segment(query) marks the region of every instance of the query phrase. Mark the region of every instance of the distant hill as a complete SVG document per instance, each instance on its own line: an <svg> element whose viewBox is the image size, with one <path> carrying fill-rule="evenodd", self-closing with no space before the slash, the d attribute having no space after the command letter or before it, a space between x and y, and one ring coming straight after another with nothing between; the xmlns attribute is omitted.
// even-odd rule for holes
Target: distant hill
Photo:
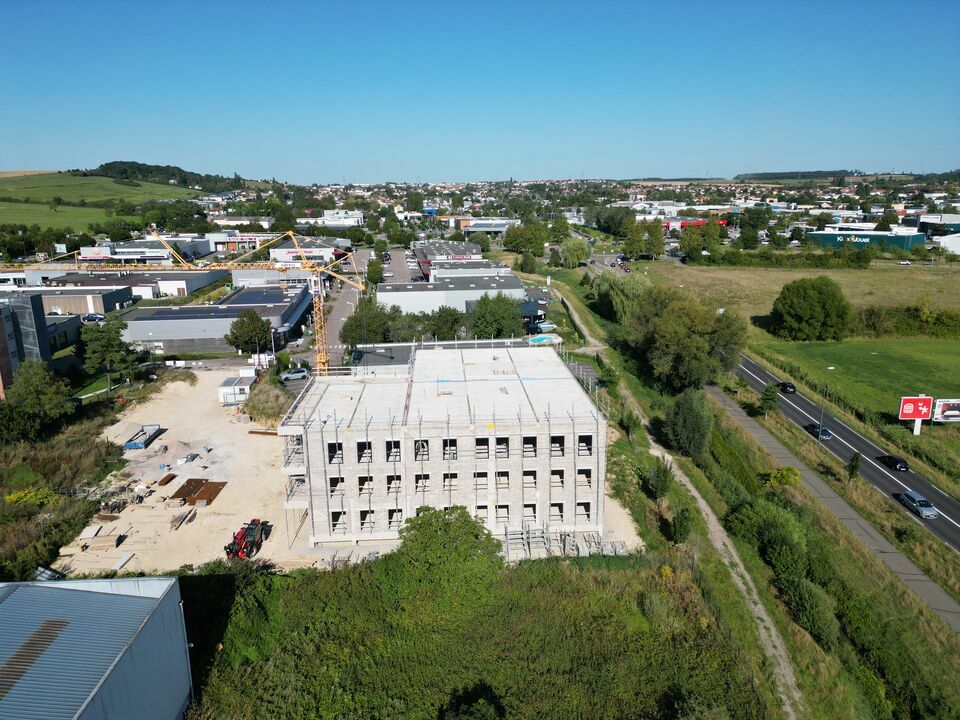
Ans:
<svg viewBox="0 0 960 720"><path fill-rule="evenodd" d="M764 182L780 180L818 180L862 174L857 171L843 170L819 170L817 171L791 171L773 172L745 173L736 175L733 179L737 181L744 182L757 181Z"/></svg>
<svg viewBox="0 0 960 720"><path fill-rule="evenodd" d="M156 200L192 199L200 195L198 191L173 185L115 179L108 177L80 176L67 173L45 173L39 174L0 177L0 199L43 204L50 203L56 196L68 204L101 205L108 201L125 201L135 203Z"/></svg>
<svg viewBox="0 0 960 720"><path fill-rule="evenodd" d="M123 180L131 180L162 184L173 184L185 188L197 187L206 192L221 192L244 188L244 180L236 174L231 178L219 175L203 174L187 171L177 166L153 165L130 161L111 161L90 170L70 170L72 174L80 176L100 176Z"/></svg>

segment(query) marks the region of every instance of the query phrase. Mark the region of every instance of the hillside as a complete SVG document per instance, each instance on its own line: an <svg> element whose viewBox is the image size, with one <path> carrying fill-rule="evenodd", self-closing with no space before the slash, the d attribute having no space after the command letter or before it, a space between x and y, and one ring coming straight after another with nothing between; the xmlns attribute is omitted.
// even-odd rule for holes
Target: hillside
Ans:
<svg viewBox="0 0 960 720"><path fill-rule="evenodd" d="M74 204L82 201L87 204L121 200L136 203L153 200L191 199L201 195L198 191L172 185L133 181L121 181L106 177L85 177L64 173L50 173L7 177L0 177L0 198L45 204L57 197L68 203Z"/></svg>
<svg viewBox="0 0 960 720"><path fill-rule="evenodd" d="M245 181L237 173L232 177L210 174L202 174L185 170L176 166L148 164L130 161L111 161L91 170L76 170L71 173L83 176L100 176L123 180L130 180L163 184L173 183L177 186L185 188L197 187L206 192L220 192L244 188Z"/></svg>

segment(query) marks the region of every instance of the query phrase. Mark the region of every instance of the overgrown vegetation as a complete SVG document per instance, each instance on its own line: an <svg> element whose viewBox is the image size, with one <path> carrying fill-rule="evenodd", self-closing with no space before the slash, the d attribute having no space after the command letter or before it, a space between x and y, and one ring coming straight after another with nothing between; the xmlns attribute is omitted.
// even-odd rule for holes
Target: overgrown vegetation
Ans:
<svg viewBox="0 0 960 720"><path fill-rule="evenodd" d="M491 717L529 718L564 717L759 718L771 715L733 638L722 632L686 571L639 557L577 561L541 561L504 568L496 541L460 507L446 511L427 509L405 526L400 550L375 562L330 573L304 571L288 576L261 575L237 596L222 647L193 718L312 717L437 718L454 706L462 717L484 717L465 713L487 705L499 712ZM236 682L241 675L256 682Z"/></svg>
<svg viewBox="0 0 960 720"><path fill-rule="evenodd" d="M264 425L275 426L279 421L292 403L293 398L288 392L273 384L265 382L261 382L254 385L249 397L244 406L246 413L254 420Z"/></svg>

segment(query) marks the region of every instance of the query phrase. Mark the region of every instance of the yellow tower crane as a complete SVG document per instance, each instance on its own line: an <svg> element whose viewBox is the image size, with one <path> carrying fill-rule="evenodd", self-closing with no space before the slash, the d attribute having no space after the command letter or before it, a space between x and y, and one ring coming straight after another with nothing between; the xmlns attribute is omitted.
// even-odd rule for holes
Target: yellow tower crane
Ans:
<svg viewBox="0 0 960 720"><path fill-rule="evenodd" d="M329 371L329 354L326 344L323 275L331 276L362 291L366 288L363 279L356 280L336 270L349 261L356 271L352 251L327 264L308 258L297 234L292 231L285 232L262 243L256 248L230 261L213 263L200 267L189 262L154 230L150 233L169 252L176 262L176 269L191 271L248 269L276 270L283 273L293 269L309 271L308 289L312 297L312 313L314 325L316 370L319 375L327 375ZM0 270L33 270L48 267L50 262L74 256L74 262L70 268L78 271L113 271L117 270L142 271L169 271L171 266L154 263L133 263L116 266L81 262L77 250L37 263L21 263L0 265ZM284 238L290 238L300 256L300 260L293 263L271 262L239 262L245 258Z"/></svg>

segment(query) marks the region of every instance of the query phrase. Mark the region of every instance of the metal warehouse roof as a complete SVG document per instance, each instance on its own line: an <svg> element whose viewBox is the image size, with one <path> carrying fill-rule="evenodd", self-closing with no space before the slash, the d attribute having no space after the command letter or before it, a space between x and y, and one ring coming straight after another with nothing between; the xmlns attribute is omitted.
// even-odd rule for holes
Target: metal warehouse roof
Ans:
<svg viewBox="0 0 960 720"><path fill-rule="evenodd" d="M59 584L20 584L0 585L0 718L15 718L25 720L57 720L74 718L94 693L158 604L158 598L68 588Z"/></svg>

